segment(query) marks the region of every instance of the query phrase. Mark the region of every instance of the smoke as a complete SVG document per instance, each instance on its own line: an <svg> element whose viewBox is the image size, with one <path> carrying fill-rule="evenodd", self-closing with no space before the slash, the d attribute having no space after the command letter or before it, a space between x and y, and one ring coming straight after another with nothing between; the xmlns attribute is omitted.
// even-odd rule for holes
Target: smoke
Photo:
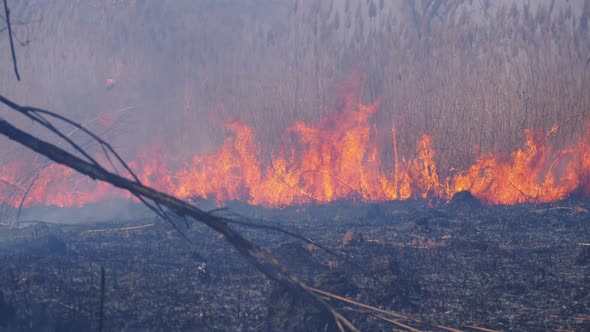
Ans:
<svg viewBox="0 0 590 332"><path fill-rule="evenodd" d="M390 131L395 124L400 157L415 154L416 144L425 133L433 136L441 172L472 163L479 152L507 152L524 143L523 128L546 130L587 109L590 99L583 93L589 78L586 62L590 43L588 27L579 22L590 13L583 1L556 2L540 1L528 6L525 2L419 1L380 1L348 0L322 1L230 0L96 1L32 1L14 2L12 10L17 40L24 45L17 48L22 81L17 84L7 63L0 67L0 91L20 102L53 110L79 121L111 142L130 161L143 151L158 147L178 162L215 151L229 135L223 122L236 118L254 129L262 157L270 154L294 122L320 123L338 106L339 84L355 72L360 73L360 103L381 102L373 120L385 164L394 163ZM34 156L10 143L0 140L0 166L14 160L29 160L33 169ZM583 125L583 116L560 129L552 139L562 146L569 144ZM10 119L23 128L35 130L26 120ZM0 40L0 54L9 54L3 33Z"/></svg>

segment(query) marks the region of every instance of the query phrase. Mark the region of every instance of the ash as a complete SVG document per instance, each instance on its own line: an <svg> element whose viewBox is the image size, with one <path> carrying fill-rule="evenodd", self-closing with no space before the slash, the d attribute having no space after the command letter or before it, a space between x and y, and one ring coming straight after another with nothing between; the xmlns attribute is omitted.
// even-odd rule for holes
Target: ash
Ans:
<svg viewBox="0 0 590 332"><path fill-rule="evenodd" d="M239 212L256 222L279 227L302 234L340 254L336 257L288 236L267 230L242 229L245 235L266 248L301 279L321 289L384 309L391 310L412 318L414 327L435 330L437 324L460 329L472 326L498 330L547 330L552 329L589 330L590 324L590 201L575 198L549 205L529 205L485 207L474 203L469 194L448 204L411 201L374 204L345 202L270 209L229 203L230 210ZM240 258L225 241L202 226L194 225L183 230L198 246L195 252L166 224L145 218L132 221L88 224L54 224L38 223L0 228L0 331L68 331L97 330L101 320L105 331L205 330L210 331L310 331L334 328L323 314L306 305L304 300L265 278ZM334 302L335 306L361 329L366 331L392 329L390 325L374 317ZM105 271L104 315L100 318L101 266Z"/></svg>

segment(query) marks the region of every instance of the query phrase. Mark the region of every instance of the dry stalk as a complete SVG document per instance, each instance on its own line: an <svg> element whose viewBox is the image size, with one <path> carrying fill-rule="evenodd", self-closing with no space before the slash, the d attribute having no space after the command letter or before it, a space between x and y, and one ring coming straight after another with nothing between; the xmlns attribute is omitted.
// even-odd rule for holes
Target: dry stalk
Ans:
<svg viewBox="0 0 590 332"><path fill-rule="evenodd" d="M475 330L487 332L499 332L501 331L489 329L475 326L467 325L469 326L465 326L467 327Z"/></svg>
<svg viewBox="0 0 590 332"><path fill-rule="evenodd" d="M399 322L395 320L379 315L372 315L375 317L382 320L398 326L403 328L409 331L414 332L422 332L422 330L417 329L407 325Z"/></svg>

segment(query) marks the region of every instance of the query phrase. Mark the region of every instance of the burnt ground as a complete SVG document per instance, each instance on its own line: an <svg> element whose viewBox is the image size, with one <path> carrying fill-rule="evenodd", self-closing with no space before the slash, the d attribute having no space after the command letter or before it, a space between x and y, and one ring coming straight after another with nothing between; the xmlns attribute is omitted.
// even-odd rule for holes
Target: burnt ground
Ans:
<svg viewBox="0 0 590 332"><path fill-rule="evenodd" d="M311 285L370 305L402 314L415 320L399 319L401 323L422 330L442 330L439 325L470 331L479 331L470 326L498 330L590 330L590 200L573 199L549 205L523 205L507 207L481 207L467 196L450 203L429 207L426 201L411 201L374 204L341 202L318 206L311 205L272 210L229 203L230 211L238 211L256 221L294 231L338 252L338 258L286 235L266 230L241 229L249 238L263 245L295 274ZM79 331L98 330L100 318L101 266L105 269L104 331L307 331L332 329L325 316L298 295L268 280L241 259L225 241L198 224L183 229L196 245L192 249L166 224L147 219L93 224L63 225L33 222L0 227L0 331ZM355 307L331 300L332 304L364 331L405 330L401 325L393 325Z"/></svg>

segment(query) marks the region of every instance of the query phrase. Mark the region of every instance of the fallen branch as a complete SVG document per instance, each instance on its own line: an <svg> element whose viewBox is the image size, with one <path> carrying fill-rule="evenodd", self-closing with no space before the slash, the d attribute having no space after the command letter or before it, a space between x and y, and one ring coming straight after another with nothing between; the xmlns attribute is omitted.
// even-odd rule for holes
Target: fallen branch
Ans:
<svg viewBox="0 0 590 332"><path fill-rule="evenodd" d="M192 243L163 210L164 206L180 217L190 217L206 225L222 235L242 255L261 272L271 279L276 281L287 287L295 288L305 294L332 316L340 330L344 332L344 326L352 331L359 331L352 324L306 285L301 282L265 250L256 244L248 240L227 225L229 224L221 218L202 210L184 201L172 196L143 185L131 170L107 143L75 122L51 112L34 108L21 106L0 95L0 101L13 110L22 114L41 124L67 142L79 152L86 160L76 156L55 145L42 140L17 128L0 117L0 133L7 137L56 162L71 168L95 180L99 180L128 191L137 197L160 217L168 221L192 246ZM74 125L95 139L109 151L114 154L130 173L133 180L111 172L106 169L77 145L58 130L46 119L39 114L48 115Z"/></svg>

